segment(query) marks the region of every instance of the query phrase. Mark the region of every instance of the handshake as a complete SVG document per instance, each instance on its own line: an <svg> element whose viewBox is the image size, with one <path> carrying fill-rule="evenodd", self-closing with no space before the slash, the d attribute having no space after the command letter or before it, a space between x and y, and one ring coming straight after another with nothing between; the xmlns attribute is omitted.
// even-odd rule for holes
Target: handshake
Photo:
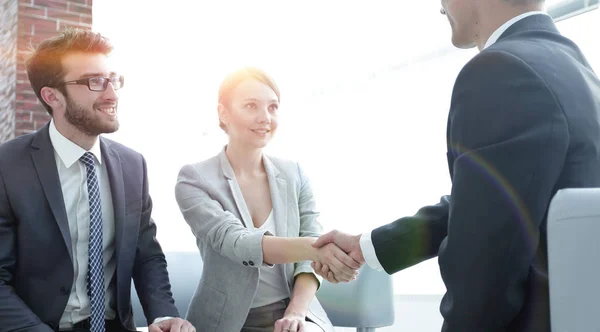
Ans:
<svg viewBox="0 0 600 332"><path fill-rule="evenodd" d="M316 250L316 256L311 265L315 272L331 283L348 282L357 278L358 271L365 261L360 245L360 235L355 236L343 233L336 230L330 232L319 237L312 245Z"/></svg>

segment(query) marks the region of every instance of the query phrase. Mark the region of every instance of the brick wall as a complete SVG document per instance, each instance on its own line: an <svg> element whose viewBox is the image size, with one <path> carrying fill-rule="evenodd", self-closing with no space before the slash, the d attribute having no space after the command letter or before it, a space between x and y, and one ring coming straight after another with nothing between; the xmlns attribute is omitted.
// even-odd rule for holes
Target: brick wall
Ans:
<svg viewBox="0 0 600 332"><path fill-rule="evenodd" d="M4 78L0 79L0 95L3 99L12 89L13 93L12 101L7 102L14 105L11 116L9 111L4 114L4 108L0 109L0 134L2 128L14 127L12 137L28 133L38 129L48 122L50 118L46 111L37 99L28 81L24 63L31 46L35 47L40 41L56 35L67 27L74 27L91 29L92 23L92 0L3 0L13 12L1 11L7 18L3 17L0 21L0 31L11 31L16 34L16 41L14 36L9 44L12 48L16 47L16 55L12 57L16 74L12 75L14 81L6 80L8 88L3 86ZM4 33L1 34L0 39L1 50L5 49L3 42ZM0 136L0 143L10 138L10 135ZM0 70L5 68L0 64ZM7 100L11 99L10 94Z"/></svg>
<svg viewBox="0 0 600 332"><path fill-rule="evenodd" d="M5 0L0 2L0 143L8 140L14 138L16 87L16 57L18 0Z"/></svg>

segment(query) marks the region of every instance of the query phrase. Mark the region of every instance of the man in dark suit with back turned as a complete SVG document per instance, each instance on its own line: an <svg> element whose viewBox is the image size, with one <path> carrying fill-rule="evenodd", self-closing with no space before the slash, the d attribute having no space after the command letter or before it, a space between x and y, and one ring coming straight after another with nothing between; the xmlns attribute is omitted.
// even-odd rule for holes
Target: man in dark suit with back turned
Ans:
<svg viewBox="0 0 600 332"><path fill-rule="evenodd" d="M393 273L438 255L441 274L447 290L440 307L444 322L442 330L447 332L550 331L547 257L546 214L552 197L561 188L600 187L600 82L576 44L560 34L551 17L542 12L544 0L442 0L442 13L446 14L452 28L452 43L459 48L479 47L480 53L465 65L455 81L447 128L447 156L452 184L451 194L442 198L437 205L424 207L411 217L406 217L362 235L352 236L336 231L324 235L315 245L334 242L356 259ZM327 275L327 267L315 266L323 275Z"/></svg>
<svg viewBox="0 0 600 332"><path fill-rule="evenodd" d="M152 203L149 196L146 166L143 156L120 144L98 135L117 131L119 124L117 119L118 91L124 84L123 77L109 70L107 59L112 47L108 40L99 34L89 31L72 29L41 43L27 62L28 77L35 93L52 117L51 122L36 132L15 139L0 146L0 331L89 331L94 332L135 330L130 298L131 280L133 279L151 331L195 331L190 323L179 317L171 293L164 255L155 237L157 228L151 218Z"/></svg>

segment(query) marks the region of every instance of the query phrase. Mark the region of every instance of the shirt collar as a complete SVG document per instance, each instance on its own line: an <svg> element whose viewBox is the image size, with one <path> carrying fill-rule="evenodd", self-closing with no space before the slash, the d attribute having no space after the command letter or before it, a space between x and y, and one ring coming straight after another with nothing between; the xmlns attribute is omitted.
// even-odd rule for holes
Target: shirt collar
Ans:
<svg viewBox="0 0 600 332"><path fill-rule="evenodd" d="M60 133L57 129L53 120L53 118L50 123L49 130L50 141L63 164L64 164L67 169L80 159L87 151L71 141ZM96 158L100 164L102 164L99 138L89 152L91 152Z"/></svg>
<svg viewBox="0 0 600 332"><path fill-rule="evenodd" d="M495 43L506 30L514 24L519 21L527 17L540 14L545 15L549 15L544 12L540 11L531 11L519 15L513 18L506 22L495 31L488 39L483 49L485 49Z"/></svg>

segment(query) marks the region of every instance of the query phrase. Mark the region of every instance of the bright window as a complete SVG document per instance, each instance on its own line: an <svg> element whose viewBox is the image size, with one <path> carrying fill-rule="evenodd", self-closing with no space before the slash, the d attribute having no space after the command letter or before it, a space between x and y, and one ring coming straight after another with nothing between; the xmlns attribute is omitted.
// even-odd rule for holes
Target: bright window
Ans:
<svg viewBox="0 0 600 332"><path fill-rule="evenodd" d="M94 2L94 29L107 35L116 46L114 59L126 79L120 102L121 130L111 137L143 153L148 161L151 194L154 202L154 216L159 228L158 237L165 250L196 250L194 239L175 202L174 187L178 171L183 164L203 160L218 153L227 140L217 123L216 100L218 85L226 73L244 65L258 66L270 73L279 84L282 92L281 112L283 119L277 136L267 150L271 154L300 161L312 181L325 229L337 228L353 233L363 232L415 212L421 206L434 203L450 190L445 147L446 120L454 79L464 64L476 54L476 50L456 50L449 44L450 31L446 18L439 14L439 2L419 1L362 2L358 4L345 1L306 1L295 3L276 1L220 1L202 2L175 0L154 5L147 1L103 1ZM441 294L446 290L439 276L437 260L433 259L395 275L395 292L403 294ZM596 10L561 22L558 27L581 46L591 64L600 69L600 52L595 32L600 31L600 11Z"/></svg>

